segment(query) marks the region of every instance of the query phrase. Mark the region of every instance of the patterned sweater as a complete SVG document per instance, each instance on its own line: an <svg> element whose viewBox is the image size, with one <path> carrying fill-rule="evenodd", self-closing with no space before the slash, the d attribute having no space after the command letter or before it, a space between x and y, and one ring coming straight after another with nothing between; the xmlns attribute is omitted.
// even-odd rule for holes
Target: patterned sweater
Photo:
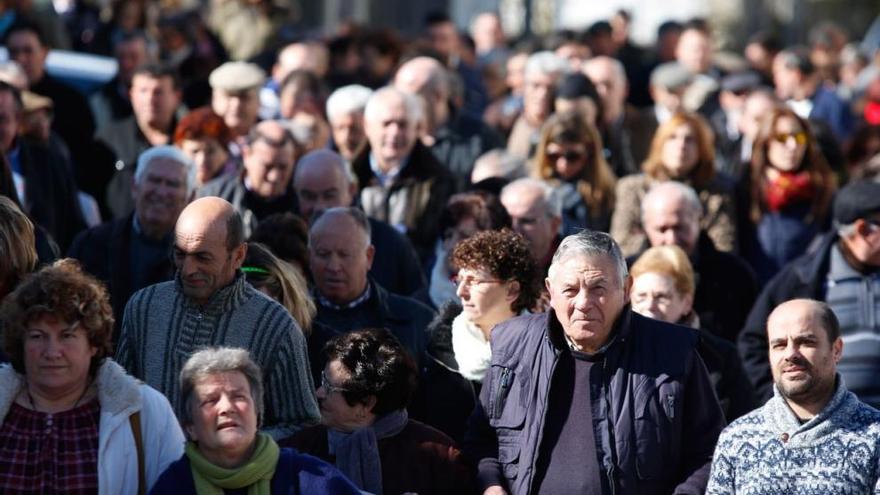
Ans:
<svg viewBox="0 0 880 495"><path fill-rule="evenodd" d="M802 425L775 388L773 397L761 408L735 421L722 432L714 454L707 494L780 495L880 494L880 412L859 401L853 393L848 391L838 375L838 387L831 401L819 414Z"/></svg>
<svg viewBox="0 0 880 495"><path fill-rule="evenodd" d="M263 373L265 413L263 419L263 430L277 439L289 436L305 426L317 423L320 418L310 373L305 340L300 330L285 308L256 290L238 273L234 282L215 293L206 305L200 306L187 299L180 289L179 279L150 286L135 293L126 305L121 334L116 350L116 360L133 375L166 395L179 417L180 412L178 375L186 361L193 352L208 346L229 346L247 349Z"/></svg>

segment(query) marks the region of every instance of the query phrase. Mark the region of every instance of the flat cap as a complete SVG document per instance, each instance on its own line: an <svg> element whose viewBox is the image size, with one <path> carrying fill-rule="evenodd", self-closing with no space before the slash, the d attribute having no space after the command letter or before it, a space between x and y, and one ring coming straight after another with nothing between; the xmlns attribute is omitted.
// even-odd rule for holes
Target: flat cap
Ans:
<svg viewBox="0 0 880 495"><path fill-rule="evenodd" d="M260 67L252 63L236 61L237 62L227 62L212 71L209 77L209 84L214 89L219 89L230 92L239 92L254 88L258 88L262 86L266 79L266 74Z"/></svg>
<svg viewBox="0 0 880 495"><path fill-rule="evenodd" d="M876 213L880 212L880 183L870 180L861 180L847 185L838 192L834 200L833 209L835 222L839 225L848 225L859 219L865 219Z"/></svg>
<svg viewBox="0 0 880 495"><path fill-rule="evenodd" d="M721 90L728 91L734 93L744 93L752 91L761 85L761 78L757 73L750 71L746 71L744 72L733 73L724 77L721 82Z"/></svg>
<svg viewBox="0 0 880 495"><path fill-rule="evenodd" d="M668 62L658 66L651 72L650 81L651 86L660 87L670 90L675 90L680 89L691 83L693 76L690 71L678 62Z"/></svg>

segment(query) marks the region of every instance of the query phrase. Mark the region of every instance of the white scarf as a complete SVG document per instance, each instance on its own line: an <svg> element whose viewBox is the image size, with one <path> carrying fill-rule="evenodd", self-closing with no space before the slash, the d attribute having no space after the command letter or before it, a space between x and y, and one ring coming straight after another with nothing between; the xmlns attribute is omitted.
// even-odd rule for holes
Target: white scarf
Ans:
<svg viewBox="0 0 880 495"><path fill-rule="evenodd" d="M476 381L481 381L490 365L491 359L491 353L490 344L479 327L468 320L462 311L452 322L452 345L455 359L458 365L460 374L469 380Z"/></svg>

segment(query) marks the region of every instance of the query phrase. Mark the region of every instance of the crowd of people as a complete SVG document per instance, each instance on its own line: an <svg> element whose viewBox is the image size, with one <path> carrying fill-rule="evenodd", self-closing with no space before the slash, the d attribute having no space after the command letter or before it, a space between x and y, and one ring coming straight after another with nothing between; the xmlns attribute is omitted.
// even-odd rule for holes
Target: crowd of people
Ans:
<svg viewBox="0 0 880 495"><path fill-rule="evenodd" d="M639 47L629 39L630 13L622 11L583 30L508 40L497 13L479 13L464 33L443 12L426 16L420 36L408 40L391 31L345 23L336 33L294 34L288 11L270 1L213 0L202 9L138 0L117 0L104 13L81 2L0 6L0 36L10 58L0 64L0 397L0 492L22 494L406 494L648 493L773 494L880 493L880 221L880 17L860 41L832 22L813 27L806 46L784 46L773 33L757 32L738 51L715 51L710 23L703 19L660 24L654 46ZM54 75L46 59L51 48L114 56L119 67L113 79L90 91Z"/></svg>

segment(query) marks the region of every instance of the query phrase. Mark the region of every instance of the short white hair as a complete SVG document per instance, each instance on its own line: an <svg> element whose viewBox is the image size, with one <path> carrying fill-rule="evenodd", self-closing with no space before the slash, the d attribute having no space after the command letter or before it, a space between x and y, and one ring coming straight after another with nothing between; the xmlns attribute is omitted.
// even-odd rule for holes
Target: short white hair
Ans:
<svg viewBox="0 0 880 495"><path fill-rule="evenodd" d="M532 74L536 73L545 74L561 75L570 72L570 67L567 61L561 57L550 51L539 51L529 56L526 63L524 71L524 77L528 78Z"/></svg>
<svg viewBox="0 0 880 495"><path fill-rule="evenodd" d="M586 229L568 236L563 239L554 254L547 274L553 278L558 266L572 255L577 255L589 257L604 256L614 263L621 288L625 285L628 274L627 264L617 243L608 233Z"/></svg>
<svg viewBox="0 0 880 495"><path fill-rule="evenodd" d="M326 112L328 120L332 121L334 118L339 117L353 113L360 113L364 112L367 102L374 91L362 85L353 84L341 87L334 91L327 100L326 105Z"/></svg>
<svg viewBox="0 0 880 495"><path fill-rule="evenodd" d="M372 120L375 114L379 109L387 104L385 101L390 95L396 97L404 102L405 107L408 119L412 125L416 125L419 120L422 113L418 99L414 96L399 90L391 86L385 86L372 93L367 102L364 111L364 116L365 120Z"/></svg>
<svg viewBox="0 0 880 495"><path fill-rule="evenodd" d="M156 160L162 159L172 161L179 164L183 167L186 179L187 194L191 194L195 188L196 182L196 168L194 163L185 153L175 146L166 145L152 147L144 151L138 156L134 178L135 184L140 185L151 163Z"/></svg>
<svg viewBox="0 0 880 495"><path fill-rule="evenodd" d="M513 181L504 187L501 192L500 196L503 204L503 197L510 195L516 195L517 191L525 189L530 189L540 191L543 199L544 206L548 216L555 218L562 218L562 206L560 197L555 193L553 188L543 181L529 177L525 177Z"/></svg>
<svg viewBox="0 0 880 495"><path fill-rule="evenodd" d="M698 195L692 187L677 181L671 180L658 183L651 188L646 194L641 203L641 214L643 222L650 205L659 200L666 200L673 198L677 195L683 199L684 203L697 219L701 219L703 212L703 207Z"/></svg>

